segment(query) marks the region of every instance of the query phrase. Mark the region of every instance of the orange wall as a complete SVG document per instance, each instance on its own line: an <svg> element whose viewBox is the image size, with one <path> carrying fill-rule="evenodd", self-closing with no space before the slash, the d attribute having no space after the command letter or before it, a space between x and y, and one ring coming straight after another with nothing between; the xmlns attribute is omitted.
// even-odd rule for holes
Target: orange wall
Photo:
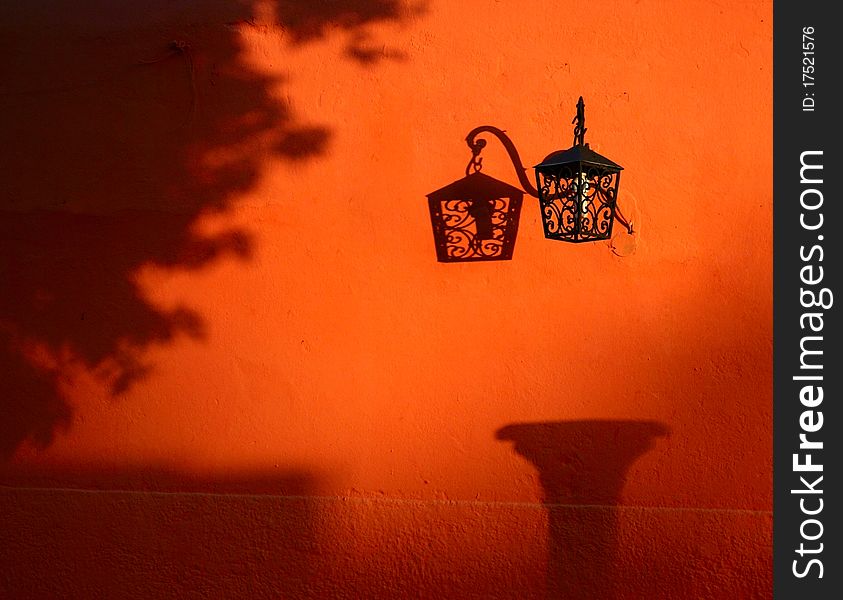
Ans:
<svg viewBox="0 0 843 600"><path fill-rule="evenodd" d="M4 64L0 87L3 199L0 209L0 412L0 503L5 514L0 592L16 597L71 596L183 597L196 595L275 597L618 597L755 598L771 595L771 35L772 3L547 2L340 0L333 2L220 1L120 3L55 1L0 8ZM425 195L461 177L470 155L462 138L477 124L506 128L529 166L571 143L573 107L584 95L590 146L624 166L619 202L637 226L634 240L616 232L616 254L606 242L578 245L544 240L537 201L526 197L513 261L445 265L436 261ZM518 184L501 145L487 135L483 173ZM82 568L82 556L104 567Z"/></svg>

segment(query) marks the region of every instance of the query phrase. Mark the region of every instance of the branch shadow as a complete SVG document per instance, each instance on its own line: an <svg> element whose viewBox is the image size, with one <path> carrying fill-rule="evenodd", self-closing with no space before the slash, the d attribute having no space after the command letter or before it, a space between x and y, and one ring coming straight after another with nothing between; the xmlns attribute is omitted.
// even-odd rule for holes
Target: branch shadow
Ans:
<svg viewBox="0 0 843 600"><path fill-rule="evenodd" d="M332 129L306 121L272 91L288 81L258 71L246 61L242 27L253 27L270 12L287 45L310 43L340 31L349 37L343 57L368 67L391 53L372 50L371 24L406 19L422 8L405 6L400 0L343 0L320 2L202 0L187 4L156 0L136 9L94 1L52 0L46 8L38 3L6 3L0 10L0 33L8 62L0 88L0 167L6 188L0 203L0 408L0 459L9 459L27 439L40 448L50 445L56 432L71 425L74 410L63 391L69 371L87 371L105 383L115 398L147 375L154 366L146 358L149 349L184 337L199 340L208 335L208 325L191 306L162 307L149 299L137 280L140 270L149 267L188 271L200 270L222 260L248 260L255 250L253 233L233 225L211 234L198 231L201 217L227 215L244 193L256 186L268 155L295 163L327 153Z"/></svg>
<svg viewBox="0 0 843 600"><path fill-rule="evenodd" d="M623 595L614 586L615 576L617 509L628 470L638 458L651 449L655 439L669 434L666 425L650 421L613 421L585 420L580 421L509 424L496 432L496 439L514 442L514 451L529 461L538 471L548 515L549 538L547 588L549 597L564 599L597 598L610 600Z"/></svg>

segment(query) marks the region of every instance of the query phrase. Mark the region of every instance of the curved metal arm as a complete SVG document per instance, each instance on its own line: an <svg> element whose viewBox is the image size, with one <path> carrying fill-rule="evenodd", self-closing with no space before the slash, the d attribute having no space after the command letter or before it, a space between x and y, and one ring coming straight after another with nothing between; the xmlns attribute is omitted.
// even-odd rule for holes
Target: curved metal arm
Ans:
<svg viewBox="0 0 843 600"><path fill-rule="evenodd" d="M526 175L526 171L514 144L504 131L493 126L484 125L474 128L466 137L466 141L469 147L476 156L485 145L485 140L475 140L476 136L482 133L491 133L499 139L507 151L516 171L516 174L523 189L532 196L538 198L539 196L538 190L533 186Z"/></svg>

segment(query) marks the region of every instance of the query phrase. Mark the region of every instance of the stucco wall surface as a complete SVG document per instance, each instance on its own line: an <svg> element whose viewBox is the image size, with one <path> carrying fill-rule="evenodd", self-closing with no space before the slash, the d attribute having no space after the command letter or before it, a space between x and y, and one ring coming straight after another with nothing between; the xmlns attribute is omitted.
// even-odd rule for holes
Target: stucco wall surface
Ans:
<svg viewBox="0 0 843 600"><path fill-rule="evenodd" d="M8 597L155 598L212 597L356 598L767 598L771 596L772 14L771 2L550 2L347 0L290 3L282 0L109 2L53 0L0 6L0 144L4 185L0 218L0 595ZM526 196L512 261L437 263L425 196L462 177L470 154L463 138L478 124L506 129L528 167L571 143L577 97L586 99L587 143L624 167L618 201L636 226L633 237L616 230L613 242L573 245L544 239L537 200ZM516 186L519 182L501 145L487 135L482 172Z"/></svg>

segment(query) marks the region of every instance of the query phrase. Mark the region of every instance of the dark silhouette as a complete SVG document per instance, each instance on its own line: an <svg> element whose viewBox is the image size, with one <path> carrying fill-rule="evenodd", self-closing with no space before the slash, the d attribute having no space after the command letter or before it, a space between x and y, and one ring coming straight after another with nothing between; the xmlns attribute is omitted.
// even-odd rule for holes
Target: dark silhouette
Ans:
<svg viewBox="0 0 843 600"><path fill-rule="evenodd" d="M195 271L223 259L247 260L254 247L251 233L241 228L203 235L195 226L202 215L224 215L258 180L264 159L271 154L289 161L306 160L327 150L332 131L323 125L304 122L286 103L268 92L285 82L256 71L243 60L242 28L278 27L285 32L278 43L306 44L338 30L349 36L344 56L365 65L392 54L370 39L368 24L403 19L418 11L397 0L336 0L324 2L294 2L258 3L203 0L186 4L157 0L129 9L123 3L53 0L46 9L41 3L4 3L0 10L0 37L3 41L4 76L0 79L0 169L4 189L0 203L0 415L0 458L9 458L25 439L47 447L57 429L71 425L73 411L61 389L68 371L84 370L105 380L116 397L154 368L145 358L147 349L186 336L197 339L210 333L200 314L188 306L162 307L151 302L136 282L140 269L152 267Z"/></svg>
<svg viewBox="0 0 843 600"><path fill-rule="evenodd" d="M497 431L496 438L514 442L514 450L529 461L538 470L548 514L549 536L548 597L569 600L610 600L621 597L621 592L614 587L616 513L627 472L636 459L651 449L654 439L668 434L668 429L660 423L645 421L595 421L579 421L511 424Z"/></svg>
<svg viewBox="0 0 843 600"><path fill-rule="evenodd" d="M428 202L438 262L459 262L501 260L508 260L512 258L519 223L523 192L515 187L476 171L428 195Z"/></svg>

